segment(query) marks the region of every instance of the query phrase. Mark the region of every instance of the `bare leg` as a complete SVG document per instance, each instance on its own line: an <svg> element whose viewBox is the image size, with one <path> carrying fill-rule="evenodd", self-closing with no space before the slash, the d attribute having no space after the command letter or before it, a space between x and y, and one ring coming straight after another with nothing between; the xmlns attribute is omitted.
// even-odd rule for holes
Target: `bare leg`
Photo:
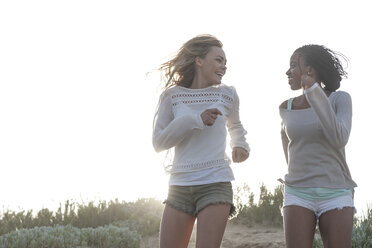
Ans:
<svg viewBox="0 0 372 248"><path fill-rule="evenodd" d="M225 230L231 206L230 204L214 204L208 206L201 211L200 212L197 217L197 225L196 248L216 248L220 247Z"/></svg>
<svg viewBox="0 0 372 248"><path fill-rule="evenodd" d="M284 222L286 245L287 248L312 248L313 244L314 236L316 225L316 219L315 215L311 210L298 206L288 206L284 208Z"/></svg>
<svg viewBox="0 0 372 248"><path fill-rule="evenodd" d="M351 248L352 233L353 223L354 209L350 207L346 207L341 210L336 209L328 211L321 215L319 219L319 229L322 237L323 243L325 248Z"/></svg>
<svg viewBox="0 0 372 248"><path fill-rule="evenodd" d="M193 228L195 220L195 217L191 215L178 210L166 204L163 214L161 223L160 232L160 248L187 248L189 241Z"/></svg>

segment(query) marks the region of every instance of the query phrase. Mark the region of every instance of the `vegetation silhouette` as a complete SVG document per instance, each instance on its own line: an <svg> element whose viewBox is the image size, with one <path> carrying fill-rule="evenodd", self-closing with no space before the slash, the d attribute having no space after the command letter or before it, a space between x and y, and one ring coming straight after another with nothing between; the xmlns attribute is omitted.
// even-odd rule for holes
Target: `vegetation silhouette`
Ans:
<svg viewBox="0 0 372 248"><path fill-rule="evenodd" d="M18 212L7 210L0 214L0 247L5 248L11 247L16 248L51 247L57 248L62 247L80 247L123 248L127 247L139 248L141 240L158 234L161 217L164 206L159 200L152 198L144 198L133 202L120 201L116 199L108 202L104 201L83 203L72 202L68 200L54 212L44 208L34 214L32 210ZM233 223L245 225L251 227L255 225L282 227L283 223L281 211L283 199L283 186L279 185L271 193L263 183L260 187L260 194L256 202L254 194L247 184L235 188L234 203L237 209L237 214L229 221ZM369 207L364 217L355 218L352 242L352 247L364 248L372 247L372 208ZM313 246L317 248L322 246L320 237L318 232Z"/></svg>

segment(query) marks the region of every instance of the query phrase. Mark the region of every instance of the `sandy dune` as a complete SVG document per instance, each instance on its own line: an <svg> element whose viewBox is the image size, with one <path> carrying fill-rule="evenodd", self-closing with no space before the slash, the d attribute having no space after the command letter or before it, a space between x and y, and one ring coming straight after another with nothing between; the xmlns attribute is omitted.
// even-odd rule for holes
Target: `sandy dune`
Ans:
<svg viewBox="0 0 372 248"><path fill-rule="evenodd" d="M227 227L225 233L222 243L221 248L283 248L285 247L283 230L281 228L265 227L259 226L249 227L242 225L237 225L229 222ZM154 236L142 242L141 248L158 248L158 236ZM188 248L195 248L195 227L190 242Z"/></svg>
<svg viewBox="0 0 372 248"><path fill-rule="evenodd" d="M242 225L236 225L229 223L227 227L221 247L226 248L280 248L285 247L283 230L281 228L265 227L261 227L257 226L253 227L249 227Z"/></svg>

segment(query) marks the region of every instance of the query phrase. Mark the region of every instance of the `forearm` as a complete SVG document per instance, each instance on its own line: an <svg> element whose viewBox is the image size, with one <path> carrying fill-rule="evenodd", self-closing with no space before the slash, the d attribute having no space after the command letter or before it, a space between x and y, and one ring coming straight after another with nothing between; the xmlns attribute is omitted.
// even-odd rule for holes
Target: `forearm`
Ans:
<svg viewBox="0 0 372 248"><path fill-rule="evenodd" d="M228 129L231 139L230 144L231 148L238 147L244 148L247 152L250 152L250 148L246 140L245 136L247 133L242 124L239 122L240 123L236 123L233 125L228 127Z"/></svg>
<svg viewBox="0 0 372 248"><path fill-rule="evenodd" d="M199 114L194 114L192 115L185 115L173 120L164 128L159 128L155 127L153 134L153 138L152 140L154 148L158 152L169 149L175 146L179 143L195 129L201 129L205 127L201 119Z"/></svg>
<svg viewBox="0 0 372 248"><path fill-rule="evenodd" d="M351 128L351 100L345 94L344 98L340 99L339 103L337 106L337 114L332 107L328 97L317 83L310 88L305 91L305 95L310 105L313 109L317 115L320 121L325 135L333 145L339 148L344 147L348 140L350 134Z"/></svg>

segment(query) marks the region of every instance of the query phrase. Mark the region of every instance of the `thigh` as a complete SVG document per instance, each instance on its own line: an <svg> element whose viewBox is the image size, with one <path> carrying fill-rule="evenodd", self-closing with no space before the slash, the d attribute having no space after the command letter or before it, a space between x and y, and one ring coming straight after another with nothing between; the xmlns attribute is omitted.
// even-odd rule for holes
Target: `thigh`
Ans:
<svg viewBox="0 0 372 248"><path fill-rule="evenodd" d="M284 227L286 243L286 248L299 248L297 247L306 248L312 248L313 244L314 235L317 221L316 217L313 211L303 207L292 205L288 206L283 208L284 219Z"/></svg>
<svg viewBox="0 0 372 248"><path fill-rule="evenodd" d="M354 207L345 207L340 210L336 209L328 211L322 214L319 219L319 228L322 238L324 245L324 247L329 248L350 248L351 246L352 233L354 212Z"/></svg>
<svg viewBox="0 0 372 248"><path fill-rule="evenodd" d="M233 193L232 186L231 182L221 182L215 183L210 184L202 185L195 187L194 196L196 206L195 209L194 216L198 216L199 212L210 205L221 204L225 204L230 205L230 211L229 213L231 217L234 214L235 210L233 203Z"/></svg>
<svg viewBox="0 0 372 248"><path fill-rule="evenodd" d="M160 232L160 248L186 248L189 242L190 237L192 232L195 220L194 216L176 209L166 204L163 214L161 223Z"/></svg>
<svg viewBox="0 0 372 248"><path fill-rule="evenodd" d="M206 207L200 211L197 217L197 226L196 247L209 248L216 248L220 247L225 230L231 207L231 204L213 204Z"/></svg>

